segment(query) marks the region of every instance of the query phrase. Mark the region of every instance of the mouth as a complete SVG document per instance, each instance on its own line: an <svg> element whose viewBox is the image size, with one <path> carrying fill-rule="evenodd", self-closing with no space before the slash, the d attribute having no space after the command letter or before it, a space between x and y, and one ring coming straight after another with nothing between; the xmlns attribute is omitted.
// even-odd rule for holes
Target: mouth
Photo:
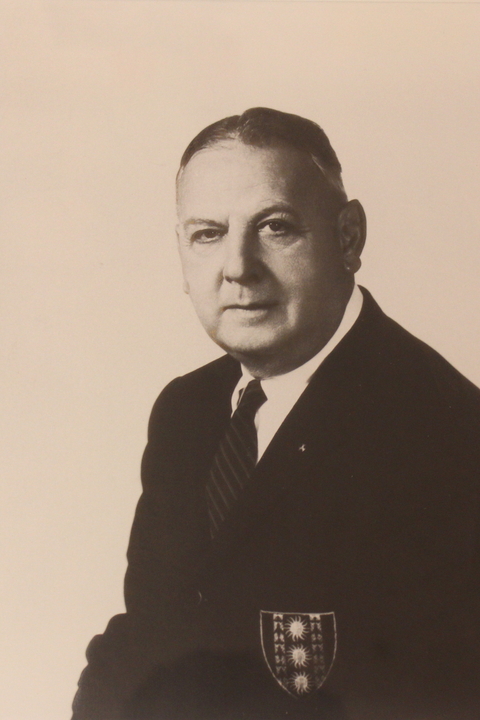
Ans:
<svg viewBox="0 0 480 720"><path fill-rule="evenodd" d="M268 310L272 308L277 303L271 302L253 302L249 303L233 303L228 305L224 307L224 310L232 310L251 311L251 312Z"/></svg>
<svg viewBox="0 0 480 720"><path fill-rule="evenodd" d="M273 308L278 304L274 302L252 302L248 303L233 303L224 307L223 312L242 324L242 325L246 323L250 326L254 323L264 322L269 319Z"/></svg>

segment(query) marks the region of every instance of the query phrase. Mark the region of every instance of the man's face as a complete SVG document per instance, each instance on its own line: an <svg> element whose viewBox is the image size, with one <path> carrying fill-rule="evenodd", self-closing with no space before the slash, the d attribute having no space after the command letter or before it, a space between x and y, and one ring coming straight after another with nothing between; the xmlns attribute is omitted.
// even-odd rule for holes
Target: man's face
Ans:
<svg viewBox="0 0 480 720"><path fill-rule="evenodd" d="M286 372L306 361L322 348L338 326L353 283L345 269L343 255L334 222L329 215L317 168L309 157L290 147L255 148L230 139L195 154L182 173L178 187L179 247L185 285L202 325L216 343L258 375L264 376Z"/></svg>

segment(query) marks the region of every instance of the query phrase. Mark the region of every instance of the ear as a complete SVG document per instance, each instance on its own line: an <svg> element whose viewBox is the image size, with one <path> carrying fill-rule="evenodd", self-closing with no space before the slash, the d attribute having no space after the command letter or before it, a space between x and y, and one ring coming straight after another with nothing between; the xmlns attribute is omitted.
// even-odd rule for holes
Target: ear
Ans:
<svg viewBox="0 0 480 720"><path fill-rule="evenodd" d="M175 229L176 230L177 244L177 249L179 253L182 267L182 273L183 271L183 265L182 258L180 250L180 225L177 225ZM186 279L184 275L183 280L183 289L184 293L189 294L189 287Z"/></svg>
<svg viewBox="0 0 480 720"><path fill-rule="evenodd" d="M361 266L361 261L360 257L364 247L366 238L366 216L361 203L355 199L348 202L341 210L338 217L337 224L338 234L341 246L345 269L353 274L357 272Z"/></svg>

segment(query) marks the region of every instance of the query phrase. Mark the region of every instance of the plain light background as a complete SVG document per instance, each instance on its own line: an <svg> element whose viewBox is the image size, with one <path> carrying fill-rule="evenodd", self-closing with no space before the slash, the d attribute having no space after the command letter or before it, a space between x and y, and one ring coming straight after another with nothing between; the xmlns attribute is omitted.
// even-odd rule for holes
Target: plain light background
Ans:
<svg viewBox="0 0 480 720"><path fill-rule="evenodd" d="M347 192L363 202L369 221L369 237L359 281L369 287L386 311L441 352L466 375L480 385L480 291L479 50L480 8L479 4L262 2L161 2L153 0L75 0L32 2L0 0L0 197L3 379L1 433L5 451L3 459L1 622L3 639L0 702L0 720L60 720L67 718L87 643L123 605L122 585L129 530L139 490L139 468L151 403L168 380L220 355L204 334L183 294L175 245L173 180L182 151L191 138L209 122L260 104L312 118L323 125L342 161Z"/></svg>

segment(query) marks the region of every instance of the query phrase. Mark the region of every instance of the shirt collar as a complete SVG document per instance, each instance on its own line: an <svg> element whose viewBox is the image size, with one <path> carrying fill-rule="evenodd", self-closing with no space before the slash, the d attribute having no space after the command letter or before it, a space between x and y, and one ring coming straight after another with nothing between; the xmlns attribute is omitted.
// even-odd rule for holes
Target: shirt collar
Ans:
<svg viewBox="0 0 480 720"><path fill-rule="evenodd" d="M359 317L363 303L363 296L357 285L355 284L341 321L337 329L325 346L314 356L304 364L287 373L262 380L262 387L268 399L280 392L291 394L299 394L309 382L312 376L321 364L339 343L351 328ZM253 377L242 364L242 375L232 395L232 412L236 409L240 394Z"/></svg>

